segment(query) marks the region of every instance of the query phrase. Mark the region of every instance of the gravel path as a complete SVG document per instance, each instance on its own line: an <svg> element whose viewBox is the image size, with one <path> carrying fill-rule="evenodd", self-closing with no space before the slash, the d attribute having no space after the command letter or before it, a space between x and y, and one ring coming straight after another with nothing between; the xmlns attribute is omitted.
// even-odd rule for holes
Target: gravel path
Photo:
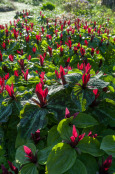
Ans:
<svg viewBox="0 0 115 174"><path fill-rule="evenodd" d="M23 9L32 10L32 9L36 9L38 8L31 5L28 5L23 3L15 2L13 2L13 3L17 10L8 12L0 12L0 25L3 24L3 25L7 23L8 25L9 21L14 21L14 17L16 13L16 11L22 11Z"/></svg>

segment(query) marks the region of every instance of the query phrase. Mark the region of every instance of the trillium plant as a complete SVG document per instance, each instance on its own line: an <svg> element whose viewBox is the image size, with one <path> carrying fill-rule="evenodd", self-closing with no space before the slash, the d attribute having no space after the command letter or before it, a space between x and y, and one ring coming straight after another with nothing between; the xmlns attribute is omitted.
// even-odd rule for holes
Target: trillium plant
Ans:
<svg viewBox="0 0 115 174"><path fill-rule="evenodd" d="M39 11L39 16L33 18L33 13L27 10L21 12L17 12L15 17L16 19L8 25L0 25L0 173L3 174L89 174L114 174L115 170L115 80L115 36L111 27L113 22L112 17L106 14L102 21L100 17L86 18L80 15L81 17L70 14L70 16L63 15L57 16L56 13L51 12L53 18L50 18L50 12Z"/></svg>

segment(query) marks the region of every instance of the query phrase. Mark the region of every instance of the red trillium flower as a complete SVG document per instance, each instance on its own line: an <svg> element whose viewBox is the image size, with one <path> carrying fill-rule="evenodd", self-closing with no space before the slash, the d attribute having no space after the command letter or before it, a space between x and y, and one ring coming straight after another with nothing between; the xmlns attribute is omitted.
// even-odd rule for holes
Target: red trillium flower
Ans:
<svg viewBox="0 0 115 174"><path fill-rule="evenodd" d="M9 166L12 171L14 171L15 174L18 174L18 169L11 163L13 162L8 161Z"/></svg>
<svg viewBox="0 0 115 174"><path fill-rule="evenodd" d="M63 23L61 26L61 31L63 31Z"/></svg>
<svg viewBox="0 0 115 174"><path fill-rule="evenodd" d="M14 56L13 55L9 55L9 60L13 62L14 58Z"/></svg>
<svg viewBox="0 0 115 174"><path fill-rule="evenodd" d="M5 80L9 79L9 73L5 74L4 80L5 78Z"/></svg>
<svg viewBox="0 0 115 174"><path fill-rule="evenodd" d="M74 48L74 53L77 54L78 49L75 45Z"/></svg>
<svg viewBox="0 0 115 174"><path fill-rule="evenodd" d="M6 37L8 37L8 29L5 30Z"/></svg>
<svg viewBox="0 0 115 174"><path fill-rule="evenodd" d="M40 72L42 73L38 75L40 75L40 81L43 87L44 83L45 85L44 78L45 72Z"/></svg>
<svg viewBox="0 0 115 174"><path fill-rule="evenodd" d="M46 98L48 93L48 88L46 88L43 92L42 85L41 83L40 83L36 85L35 93L36 93L38 98L40 102L39 102L36 100L32 98L32 99L39 107L43 107L46 106L47 102Z"/></svg>
<svg viewBox="0 0 115 174"><path fill-rule="evenodd" d="M66 106L65 114L65 118L70 118L70 112Z"/></svg>
<svg viewBox="0 0 115 174"><path fill-rule="evenodd" d="M97 106L99 102L98 102L95 100L99 97L98 90L99 89L94 89L93 92L95 94L95 98L91 105L89 106L93 107Z"/></svg>
<svg viewBox="0 0 115 174"><path fill-rule="evenodd" d="M24 74L24 78L27 82L28 79L27 79L29 71L28 73L28 68L25 74L23 70L22 69L23 76Z"/></svg>
<svg viewBox="0 0 115 174"><path fill-rule="evenodd" d="M95 100L98 98L99 94L98 93L98 89L94 89L93 92L95 95Z"/></svg>
<svg viewBox="0 0 115 174"><path fill-rule="evenodd" d="M33 154L31 149L26 146L24 146L24 152L28 155L24 155L28 158L30 158L27 160L33 163L37 163L37 156Z"/></svg>
<svg viewBox="0 0 115 174"><path fill-rule="evenodd" d="M15 69L14 74L14 75L18 77L19 76L18 71L19 70L16 71Z"/></svg>
<svg viewBox="0 0 115 174"><path fill-rule="evenodd" d="M73 125L73 127L72 136L70 137L71 141L69 144L74 148L76 147L76 146L79 142L79 141L83 139L85 135L85 133L81 135L78 136L78 134L76 130L75 125ZM76 138L77 138L77 139L76 140Z"/></svg>
<svg viewBox="0 0 115 174"><path fill-rule="evenodd" d="M85 54L85 49L81 47L80 51L82 56L83 58Z"/></svg>
<svg viewBox="0 0 115 174"><path fill-rule="evenodd" d="M26 43L28 43L30 39L28 34L27 36L25 36Z"/></svg>
<svg viewBox="0 0 115 174"><path fill-rule="evenodd" d="M4 89L5 85L4 78L1 78L0 76L0 93L2 93Z"/></svg>
<svg viewBox="0 0 115 174"><path fill-rule="evenodd" d="M43 66L44 58L41 54L40 57L40 65Z"/></svg>
<svg viewBox="0 0 115 174"><path fill-rule="evenodd" d="M9 95L12 99L15 99L13 87L14 87L13 82L11 86L11 87L8 85L5 86L5 88Z"/></svg>
<svg viewBox="0 0 115 174"><path fill-rule="evenodd" d="M26 58L29 60L31 60L31 55L30 55Z"/></svg>
<svg viewBox="0 0 115 174"><path fill-rule="evenodd" d="M56 77L57 79L61 78L62 82L63 85L67 84L66 83L64 75L66 74L63 67L61 65L60 67L60 71L59 75L57 70L55 70Z"/></svg>
<svg viewBox="0 0 115 174"><path fill-rule="evenodd" d="M79 50L80 47L80 43L78 43L77 47Z"/></svg>
<svg viewBox="0 0 115 174"><path fill-rule="evenodd" d="M63 56L63 52L64 50L61 46L60 48L60 56Z"/></svg>
<svg viewBox="0 0 115 174"><path fill-rule="evenodd" d="M112 155L110 155L102 164L99 169L99 174L109 174L109 172L108 171L112 164Z"/></svg>
<svg viewBox="0 0 115 174"><path fill-rule="evenodd" d="M88 136L95 138L97 137L97 134L92 135L92 131L91 130L88 134Z"/></svg>
<svg viewBox="0 0 115 174"><path fill-rule="evenodd" d="M36 47L32 47L34 48L32 50L35 55L36 52Z"/></svg>
<svg viewBox="0 0 115 174"><path fill-rule="evenodd" d="M70 62L70 56L65 63L65 67L68 67Z"/></svg>
<svg viewBox="0 0 115 174"><path fill-rule="evenodd" d="M78 62L77 67L79 70L83 70L83 66L84 68L83 62L80 66L79 64Z"/></svg>
<svg viewBox="0 0 115 174"><path fill-rule="evenodd" d="M70 112L66 106L65 114L65 118L71 118L69 117L74 116L74 119L79 113L80 112L75 113L72 115L70 115Z"/></svg>
<svg viewBox="0 0 115 174"><path fill-rule="evenodd" d="M3 61L2 56L1 50L0 52L0 61Z"/></svg>
<svg viewBox="0 0 115 174"><path fill-rule="evenodd" d="M36 36L37 43L38 45L40 40L41 42L41 34L37 35Z"/></svg>
<svg viewBox="0 0 115 174"><path fill-rule="evenodd" d="M70 39L69 41L64 43L68 46L69 46L69 50L70 48L71 50L72 42Z"/></svg>
<svg viewBox="0 0 115 174"><path fill-rule="evenodd" d="M63 34L61 32L60 37L61 42L63 39Z"/></svg>
<svg viewBox="0 0 115 174"><path fill-rule="evenodd" d="M6 46L5 42L3 42L2 46L6 51Z"/></svg>
<svg viewBox="0 0 115 174"><path fill-rule="evenodd" d="M18 59L18 63L20 64L22 70L24 70L24 59L20 59L19 61Z"/></svg>
<svg viewBox="0 0 115 174"><path fill-rule="evenodd" d="M42 34L44 34L45 30L44 31L44 27L40 28L42 29Z"/></svg>
<svg viewBox="0 0 115 174"><path fill-rule="evenodd" d="M39 141L40 139L40 130L39 129L33 134L32 132L31 135L33 140L36 145Z"/></svg>
<svg viewBox="0 0 115 174"><path fill-rule="evenodd" d="M52 40L52 36L48 34L46 36L47 40Z"/></svg>
<svg viewBox="0 0 115 174"><path fill-rule="evenodd" d="M94 53L94 48L92 48L91 50L91 54L93 57Z"/></svg>
<svg viewBox="0 0 115 174"><path fill-rule="evenodd" d="M17 41L17 39L19 32L17 32L14 28L13 31L14 37Z"/></svg>
<svg viewBox="0 0 115 174"><path fill-rule="evenodd" d="M48 46L48 49L50 57L52 57L52 48Z"/></svg>
<svg viewBox="0 0 115 174"><path fill-rule="evenodd" d="M96 50L96 54L99 54L99 50Z"/></svg>
<svg viewBox="0 0 115 174"><path fill-rule="evenodd" d="M88 33L90 36L91 33L91 29L93 28L88 28Z"/></svg>
<svg viewBox="0 0 115 174"><path fill-rule="evenodd" d="M20 50L16 50L17 53L21 55L23 55L23 50L19 51Z"/></svg>
<svg viewBox="0 0 115 174"><path fill-rule="evenodd" d="M83 83L82 87L85 88L90 78L90 74L87 75L83 74L82 79Z"/></svg>
<svg viewBox="0 0 115 174"><path fill-rule="evenodd" d="M84 72L85 74L89 74L90 72L91 66L89 62L86 66L84 62Z"/></svg>
<svg viewBox="0 0 115 174"><path fill-rule="evenodd" d="M31 29L33 30L34 23L30 23L31 25Z"/></svg>
<svg viewBox="0 0 115 174"><path fill-rule="evenodd" d="M84 42L87 47L88 45L88 43L86 39Z"/></svg>

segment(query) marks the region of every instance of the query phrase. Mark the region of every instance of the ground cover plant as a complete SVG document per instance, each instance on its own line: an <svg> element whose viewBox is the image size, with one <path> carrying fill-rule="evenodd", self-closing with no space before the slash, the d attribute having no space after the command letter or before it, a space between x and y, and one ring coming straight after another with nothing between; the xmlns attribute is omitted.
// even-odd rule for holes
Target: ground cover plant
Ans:
<svg viewBox="0 0 115 174"><path fill-rule="evenodd" d="M7 0L1 0L0 3L0 12L10 11L15 10L15 7L11 1Z"/></svg>
<svg viewBox="0 0 115 174"><path fill-rule="evenodd" d="M23 10L22 12L16 12L15 21L9 25L0 25L0 145L0 155L1 173L6 174L39 174L64 174L114 174L115 170L115 133L114 129L115 125L115 39L114 33L109 31L112 19L107 17L105 23L101 23L97 21L88 19L80 18L74 16L58 18L47 18L42 11L34 24L31 13Z"/></svg>

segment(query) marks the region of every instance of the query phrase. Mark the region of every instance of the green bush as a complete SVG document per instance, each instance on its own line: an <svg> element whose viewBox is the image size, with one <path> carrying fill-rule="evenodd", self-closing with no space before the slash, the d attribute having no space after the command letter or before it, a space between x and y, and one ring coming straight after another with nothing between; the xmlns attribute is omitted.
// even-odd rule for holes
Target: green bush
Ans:
<svg viewBox="0 0 115 174"><path fill-rule="evenodd" d="M48 2L44 4L43 5L41 9L44 10L54 10L55 9L55 5L50 2Z"/></svg>

